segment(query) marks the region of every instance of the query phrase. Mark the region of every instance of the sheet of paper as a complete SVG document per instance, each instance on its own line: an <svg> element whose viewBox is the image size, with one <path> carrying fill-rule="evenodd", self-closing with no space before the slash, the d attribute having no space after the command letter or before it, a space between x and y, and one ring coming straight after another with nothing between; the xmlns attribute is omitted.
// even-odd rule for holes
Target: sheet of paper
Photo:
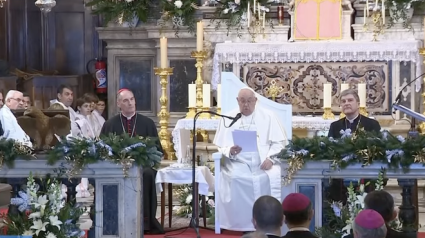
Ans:
<svg viewBox="0 0 425 238"><path fill-rule="evenodd" d="M234 145L237 145L242 148L242 152L256 152L258 151L257 144L257 133L258 132L254 131L234 130L232 133Z"/></svg>

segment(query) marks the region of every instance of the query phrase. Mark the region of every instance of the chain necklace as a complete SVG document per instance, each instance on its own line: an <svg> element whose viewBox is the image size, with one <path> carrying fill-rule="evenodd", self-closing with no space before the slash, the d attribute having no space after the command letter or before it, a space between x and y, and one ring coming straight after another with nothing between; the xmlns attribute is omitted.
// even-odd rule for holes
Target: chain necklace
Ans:
<svg viewBox="0 0 425 238"><path fill-rule="evenodd" d="M137 114L136 112L135 117L134 123L133 127L130 137L133 137L134 135L136 125L137 121ZM121 114L120 117L122 127L123 131L124 132L128 133L129 132L125 130L124 124L122 118L122 116L125 116ZM130 119L131 121L131 118Z"/></svg>
<svg viewBox="0 0 425 238"><path fill-rule="evenodd" d="M246 129L248 132L253 122L254 116L254 112L252 115L251 121L249 125L248 129ZM243 121L244 121L242 117L241 124L243 128L244 124Z"/></svg>

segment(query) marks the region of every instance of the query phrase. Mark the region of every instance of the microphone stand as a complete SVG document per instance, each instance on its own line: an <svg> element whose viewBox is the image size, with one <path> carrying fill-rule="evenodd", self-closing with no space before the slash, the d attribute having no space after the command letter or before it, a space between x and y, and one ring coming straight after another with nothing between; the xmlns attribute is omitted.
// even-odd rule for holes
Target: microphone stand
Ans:
<svg viewBox="0 0 425 238"><path fill-rule="evenodd" d="M195 230L197 238L201 238L199 231L199 199L198 195L199 195L197 190L198 188L196 185L196 141L197 143L196 122L197 120L201 114L206 113L225 118L232 120L236 120L234 119L236 118L216 113L212 111L200 111L195 114L193 121L193 137L192 160L192 214L189 226L188 228L192 227ZM205 213L204 216L206 215Z"/></svg>

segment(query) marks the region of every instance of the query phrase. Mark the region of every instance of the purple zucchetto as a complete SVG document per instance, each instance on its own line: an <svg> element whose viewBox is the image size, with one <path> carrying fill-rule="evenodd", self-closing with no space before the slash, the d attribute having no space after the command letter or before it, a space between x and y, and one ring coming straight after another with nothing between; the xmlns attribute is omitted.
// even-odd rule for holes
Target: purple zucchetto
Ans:
<svg viewBox="0 0 425 238"><path fill-rule="evenodd" d="M287 195L283 201L282 203L282 207L284 212L296 212L305 210L310 204L311 202L309 198L303 194L299 193L292 193L288 195Z"/></svg>
<svg viewBox="0 0 425 238"><path fill-rule="evenodd" d="M379 213L374 210L370 209L367 209L363 210L356 216L355 221L356 225L366 229L374 229L382 227L385 223L384 219L383 218Z"/></svg>

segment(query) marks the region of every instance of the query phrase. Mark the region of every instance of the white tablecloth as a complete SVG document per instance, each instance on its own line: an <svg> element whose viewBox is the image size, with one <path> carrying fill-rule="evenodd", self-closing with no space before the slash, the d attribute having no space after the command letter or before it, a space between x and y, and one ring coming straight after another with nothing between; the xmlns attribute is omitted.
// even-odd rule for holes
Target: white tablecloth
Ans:
<svg viewBox="0 0 425 238"><path fill-rule="evenodd" d="M322 131L329 130L331 123L336 120L325 120L321 117L297 116L292 116L292 128L297 129L305 129L313 131ZM180 137L180 129L191 130L193 129L193 119L179 119L172 133L174 148L176 152L176 155L180 161L182 155L180 155L181 148ZM198 129L208 130L209 131L213 131L217 130L220 119L198 119L196 125Z"/></svg>
<svg viewBox="0 0 425 238"><path fill-rule="evenodd" d="M185 184L192 184L192 168L176 168L166 167L158 170L156 177L156 187L157 193L163 192L162 183ZM214 185L215 181L214 177L208 167L204 166L197 166L195 172L195 180L198 184L199 194L204 195L208 195L208 192L214 192Z"/></svg>

